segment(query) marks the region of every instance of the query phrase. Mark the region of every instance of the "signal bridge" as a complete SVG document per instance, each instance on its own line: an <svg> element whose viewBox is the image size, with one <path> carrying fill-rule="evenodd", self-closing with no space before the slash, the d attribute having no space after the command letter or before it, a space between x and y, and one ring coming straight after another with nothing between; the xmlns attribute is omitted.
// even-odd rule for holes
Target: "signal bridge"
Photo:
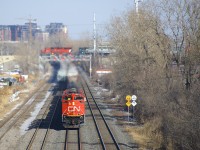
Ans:
<svg viewBox="0 0 200 150"><path fill-rule="evenodd" d="M90 56L87 55L83 56L66 56L60 55L62 56L52 55L46 56L42 55L44 56L40 56L40 60L43 61L76 61L74 62L79 61L90 61Z"/></svg>

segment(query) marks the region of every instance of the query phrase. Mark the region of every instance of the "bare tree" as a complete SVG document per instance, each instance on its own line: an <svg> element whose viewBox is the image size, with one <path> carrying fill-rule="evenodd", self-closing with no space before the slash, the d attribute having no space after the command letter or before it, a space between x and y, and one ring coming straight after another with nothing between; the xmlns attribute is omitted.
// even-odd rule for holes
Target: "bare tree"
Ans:
<svg viewBox="0 0 200 150"><path fill-rule="evenodd" d="M160 124L154 132L162 135L161 144L161 148L186 149L199 149L199 134L194 134L199 132L199 109L199 80L193 81L193 75L192 71L197 71L199 64L199 31L200 27L199 20L199 4L197 0L185 1L187 0L181 1L164 0L158 4L154 1L154 8L160 8L156 10L151 7L147 7L137 14L133 11L128 11L124 16L112 18L111 24L108 28L108 32L112 43L117 51L115 58L113 58L114 64L114 70L116 89L114 89L124 97L128 94L136 94L139 98L135 114L138 119L144 123L149 122L149 120L159 119ZM175 59L176 65L172 64ZM180 72L182 66L183 68L182 72Z"/></svg>

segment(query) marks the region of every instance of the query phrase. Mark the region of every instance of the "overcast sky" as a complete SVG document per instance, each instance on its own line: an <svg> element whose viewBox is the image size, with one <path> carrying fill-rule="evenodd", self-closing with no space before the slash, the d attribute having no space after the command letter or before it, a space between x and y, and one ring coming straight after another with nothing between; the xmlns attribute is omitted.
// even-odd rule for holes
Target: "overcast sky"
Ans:
<svg viewBox="0 0 200 150"><path fill-rule="evenodd" d="M96 13L96 20L97 28L103 27L99 25L105 24L109 22L111 17L114 16L119 15L128 9L133 8L134 6L134 0L1 0L0 5L0 25L12 25L17 24L22 25L31 17L37 20L37 24L43 28L46 25L52 22L58 22L63 23L67 26L69 31L70 37L75 38L80 37L82 33L91 32L93 31L93 14ZM23 17L25 19L19 19Z"/></svg>

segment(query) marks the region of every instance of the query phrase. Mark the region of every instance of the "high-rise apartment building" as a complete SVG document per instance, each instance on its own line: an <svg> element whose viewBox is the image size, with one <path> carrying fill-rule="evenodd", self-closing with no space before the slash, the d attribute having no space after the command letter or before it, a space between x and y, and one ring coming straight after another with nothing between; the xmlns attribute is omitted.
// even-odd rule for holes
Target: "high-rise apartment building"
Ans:
<svg viewBox="0 0 200 150"><path fill-rule="evenodd" d="M49 37L50 36L57 33L62 33L67 35L67 27L62 23L50 23L50 24L45 26L45 30L44 32L38 27L37 23L28 22L23 25L0 25L0 41L29 41L35 39L39 39L37 40L43 41L47 40Z"/></svg>
<svg viewBox="0 0 200 150"><path fill-rule="evenodd" d="M67 27L62 23L50 23L50 25L46 25L45 27L45 31L49 33L51 35L58 33L62 33L61 32L65 34L67 34Z"/></svg>
<svg viewBox="0 0 200 150"><path fill-rule="evenodd" d="M11 31L9 27L4 25L0 25L0 41L11 41Z"/></svg>

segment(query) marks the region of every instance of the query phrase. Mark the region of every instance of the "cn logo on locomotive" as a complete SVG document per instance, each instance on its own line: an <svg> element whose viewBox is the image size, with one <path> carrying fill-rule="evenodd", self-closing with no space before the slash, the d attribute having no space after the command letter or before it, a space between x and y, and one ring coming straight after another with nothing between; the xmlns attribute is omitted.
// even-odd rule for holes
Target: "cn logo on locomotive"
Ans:
<svg viewBox="0 0 200 150"><path fill-rule="evenodd" d="M81 110L79 105L78 107L76 106L68 106L68 112L72 112L79 111Z"/></svg>

